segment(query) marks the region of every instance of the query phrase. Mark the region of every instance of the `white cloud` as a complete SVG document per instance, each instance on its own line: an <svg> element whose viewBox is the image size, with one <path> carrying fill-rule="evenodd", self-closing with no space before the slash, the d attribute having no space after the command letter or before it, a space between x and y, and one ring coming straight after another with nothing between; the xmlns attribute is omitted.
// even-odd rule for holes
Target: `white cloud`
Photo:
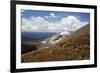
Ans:
<svg viewBox="0 0 100 73"><path fill-rule="evenodd" d="M67 16L69 17L62 18L61 23L61 24L65 25L65 27L69 30L76 30L82 27L82 26L86 26L84 25L88 24L88 22L84 22L80 21L81 20L74 16Z"/></svg>
<svg viewBox="0 0 100 73"><path fill-rule="evenodd" d="M53 13L50 13L50 15L53 19L54 18L57 16Z"/></svg>
<svg viewBox="0 0 100 73"><path fill-rule="evenodd" d="M28 32L35 31L39 32L37 31L42 32L42 31L45 32L43 31L50 32L54 32L69 31L74 31L86 25L87 23L88 25L88 22L84 22L80 21L80 19L74 16L63 17L60 21L56 23L54 22L55 23L51 22L53 23L47 21L44 16L44 18L42 17L35 17L33 16L29 19L22 18L22 31L27 31ZM52 13L51 15L53 15Z"/></svg>
<svg viewBox="0 0 100 73"><path fill-rule="evenodd" d="M57 16L53 13L51 13L47 16L43 16L47 19L52 18L56 18Z"/></svg>
<svg viewBox="0 0 100 73"><path fill-rule="evenodd" d="M42 31L46 30L48 25L45 25L49 23L43 18L41 17L35 17L33 16L29 19L22 18L22 31L28 31L26 32L37 31Z"/></svg>

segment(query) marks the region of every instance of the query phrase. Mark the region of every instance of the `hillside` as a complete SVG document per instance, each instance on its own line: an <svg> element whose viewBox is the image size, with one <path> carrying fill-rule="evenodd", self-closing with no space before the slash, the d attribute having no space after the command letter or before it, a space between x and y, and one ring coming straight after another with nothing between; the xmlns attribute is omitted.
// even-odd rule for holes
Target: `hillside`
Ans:
<svg viewBox="0 0 100 73"><path fill-rule="evenodd" d="M85 60L90 58L90 26L89 24L85 26L76 31L70 35L66 37L62 38L63 39L59 42L53 45L49 45L44 47L40 47L38 50L29 52L24 54L22 54L22 62L36 62L51 61L63 61L67 60L65 61L72 60Z"/></svg>

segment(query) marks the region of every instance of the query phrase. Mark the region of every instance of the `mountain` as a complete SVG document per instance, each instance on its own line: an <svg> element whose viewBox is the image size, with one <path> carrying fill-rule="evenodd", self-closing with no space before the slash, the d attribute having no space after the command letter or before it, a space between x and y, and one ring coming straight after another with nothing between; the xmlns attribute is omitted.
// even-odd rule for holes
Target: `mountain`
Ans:
<svg viewBox="0 0 100 73"><path fill-rule="evenodd" d="M79 34L80 36L80 33L89 32L90 32L90 24L87 24L87 25L79 29L72 34L74 37L76 33L78 35Z"/></svg>
<svg viewBox="0 0 100 73"><path fill-rule="evenodd" d="M50 45L55 44L59 42L65 37L70 36L68 35L72 34L66 31L62 31L64 32L61 32L48 38L45 40L41 41L42 44L48 45L52 44Z"/></svg>
<svg viewBox="0 0 100 73"><path fill-rule="evenodd" d="M50 45L59 43L60 42L65 38L66 40L66 36L68 38L74 37L75 36L81 33L88 31L90 31L89 25L90 26L88 23L87 25L83 27L78 30L74 31L64 31L52 36L53 37L51 37L47 39L42 41L41 43L46 45ZM68 36L69 36L70 37L68 37Z"/></svg>
<svg viewBox="0 0 100 73"><path fill-rule="evenodd" d="M81 28L70 35L66 38L65 37L62 41L61 40L59 44L63 43L61 44L69 42L70 44L74 43L73 44L79 45L83 43L83 44L86 43L86 40L89 45L90 39L90 25L88 23L87 25Z"/></svg>
<svg viewBox="0 0 100 73"><path fill-rule="evenodd" d="M50 38L46 40L46 44L45 42L43 47L39 47L39 49L38 50L29 52L22 55L22 62L37 62L52 61L61 61L76 60L86 60L90 59L90 24L87 24L87 25L72 33L68 35L69 34L59 35L60 34L50 37ZM52 42L57 42L53 44L51 44L49 43ZM59 41L59 42L56 41L60 40Z"/></svg>

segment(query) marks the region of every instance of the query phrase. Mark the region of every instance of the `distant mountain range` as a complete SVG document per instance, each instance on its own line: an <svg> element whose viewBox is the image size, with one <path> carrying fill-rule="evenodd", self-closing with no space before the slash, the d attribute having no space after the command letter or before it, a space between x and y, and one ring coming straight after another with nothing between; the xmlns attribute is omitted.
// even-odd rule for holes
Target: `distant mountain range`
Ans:
<svg viewBox="0 0 100 73"><path fill-rule="evenodd" d="M65 32L62 34L60 33L49 38L41 42L42 45L37 49L37 50L22 54L22 62L40 62L44 61L42 62L47 61L58 61L73 60L85 60L90 59L90 24L87 24L87 25L74 32L69 33Z"/></svg>

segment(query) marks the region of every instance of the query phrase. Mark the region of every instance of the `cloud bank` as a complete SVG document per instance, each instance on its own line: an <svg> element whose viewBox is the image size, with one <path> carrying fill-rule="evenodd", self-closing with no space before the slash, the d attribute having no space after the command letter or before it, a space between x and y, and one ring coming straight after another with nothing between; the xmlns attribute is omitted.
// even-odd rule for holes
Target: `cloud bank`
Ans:
<svg viewBox="0 0 100 73"><path fill-rule="evenodd" d="M51 13L47 16L42 17L36 16L38 17L32 16L28 19L26 18L22 18L22 25L21 29L22 27L22 32L54 32L69 31L73 31L77 30L82 27L86 25L87 24L89 23L87 22L84 21L84 22L79 19L78 17L74 16L69 16L61 18L61 20L56 22L50 22L46 19L53 18L54 19L58 17L53 13Z"/></svg>

